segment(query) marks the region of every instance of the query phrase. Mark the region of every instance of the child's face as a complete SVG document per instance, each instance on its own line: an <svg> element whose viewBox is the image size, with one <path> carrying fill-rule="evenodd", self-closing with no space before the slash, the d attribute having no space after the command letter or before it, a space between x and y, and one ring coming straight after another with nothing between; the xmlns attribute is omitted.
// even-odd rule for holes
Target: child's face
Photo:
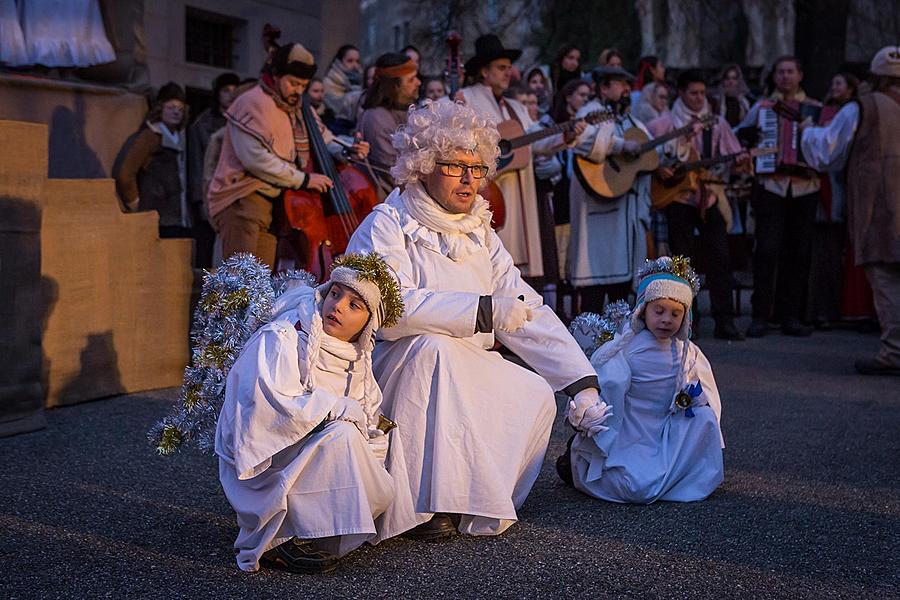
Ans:
<svg viewBox="0 0 900 600"><path fill-rule="evenodd" d="M323 300L321 314L323 321L323 330L329 335L340 340L348 342L355 341L369 320L370 312L362 298L350 288L339 283L334 283Z"/></svg>
<svg viewBox="0 0 900 600"><path fill-rule="evenodd" d="M644 312L644 319L648 330L658 339L662 340L670 338L678 332L681 327L685 314L685 306L678 302L670 299L661 298L650 302L647 305Z"/></svg>

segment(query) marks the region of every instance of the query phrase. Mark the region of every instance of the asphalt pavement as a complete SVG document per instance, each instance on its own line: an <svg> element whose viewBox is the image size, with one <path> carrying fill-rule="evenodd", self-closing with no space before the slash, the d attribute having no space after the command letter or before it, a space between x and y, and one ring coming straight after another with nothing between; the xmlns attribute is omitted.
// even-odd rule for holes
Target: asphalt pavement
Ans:
<svg viewBox="0 0 900 600"><path fill-rule="evenodd" d="M565 486L556 476L552 462L563 449L568 431L558 417L543 471L513 528L496 538L457 537L445 543L419 543L398 539L351 553L335 573L310 577L266 570L245 575L233 564L232 543L237 532L233 514L218 486L216 459L191 450L172 457L157 457L146 442L145 432L168 409L178 390L165 390L119 397L47 412L48 429L0 441L0 598L464 598L469 597L696 598L900 598L900 379L857 376L851 362L876 348L877 336L832 330L803 340L774 333L762 339L732 344L711 339L709 332L699 342L713 365L722 398L726 472L724 484L705 502L685 504L617 505L592 499Z"/></svg>

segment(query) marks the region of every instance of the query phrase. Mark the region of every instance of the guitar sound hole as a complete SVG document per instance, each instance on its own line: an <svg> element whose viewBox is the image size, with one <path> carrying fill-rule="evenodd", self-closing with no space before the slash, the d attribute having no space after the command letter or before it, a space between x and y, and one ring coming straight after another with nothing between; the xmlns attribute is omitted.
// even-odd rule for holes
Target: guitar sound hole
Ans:
<svg viewBox="0 0 900 600"><path fill-rule="evenodd" d="M504 139L501 139L498 145L502 157L512 152L512 148L510 142Z"/></svg>

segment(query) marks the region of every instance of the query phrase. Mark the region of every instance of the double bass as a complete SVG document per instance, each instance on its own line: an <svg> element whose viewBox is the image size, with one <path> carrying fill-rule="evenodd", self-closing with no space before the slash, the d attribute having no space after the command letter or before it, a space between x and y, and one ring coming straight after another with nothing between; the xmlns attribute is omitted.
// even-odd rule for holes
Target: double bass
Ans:
<svg viewBox="0 0 900 600"><path fill-rule="evenodd" d="M352 233L379 201L374 185L362 172L349 164L335 165L319 129L319 124L305 94L302 98L300 112L309 138L311 159L305 167L307 173L317 172L329 176L334 186L324 194L309 190L286 190L280 207L279 256L285 246L288 253L320 281L326 280L330 274L330 267L335 257L345 252ZM268 54L267 66L278 47L277 40L281 34L280 29L268 23L263 28L263 45Z"/></svg>
<svg viewBox="0 0 900 600"><path fill-rule="evenodd" d="M460 70L461 61L460 54L461 36L456 32L452 32L448 35L447 42L449 51L445 75L448 81L450 98L454 99L460 87ZM497 184L492 180L486 180L479 191L482 197L488 202L492 215L491 225L498 231L504 227L506 218L506 207L502 192Z"/></svg>
<svg viewBox="0 0 900 600"><path fill-rule="evenodd" d="M323 193L307 190L288 190L284 192L283 207L286 220L292 231L287 239L296 257L304 263L304 267L321 281L326 280L330 274L330 267L335 257L345 252L351 235L379 201L375 188L365 174L349 164L336 165L321 134L318 122L306 96L302 97L301 114L309 137L311 159L306 166L307 174L314 171L328 176L333 182L332 188Z"/></svg>

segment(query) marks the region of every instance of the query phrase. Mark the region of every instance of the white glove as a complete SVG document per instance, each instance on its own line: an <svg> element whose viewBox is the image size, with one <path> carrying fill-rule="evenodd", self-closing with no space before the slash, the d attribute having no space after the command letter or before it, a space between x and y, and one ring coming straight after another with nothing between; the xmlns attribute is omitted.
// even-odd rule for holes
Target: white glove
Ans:
<svg viewBox="0 0 900 600"><path fill-rule="evenodd" d="M511 333L515 332L523 328L526 322L532 320L532 310L524 301L517 298L507 297L494 297L492 300L492 323L495 330Z"/></svg>
<svg viewBox="0 0 900 600"><path fill-rule="evenodd" d="M600 401L587 409L581 422L580 430L584 436L591 437L602 431L606 431L610 428L602 425L612 414L611 407L602 401Z"/></svg>
<svg viewBox="0 0 900 600"><path fill-rule="evenodd" d="M369 428L369 437L368 441L370 449L382 465L384 467L389 446L389 441L388 437L383 431L373 428Z"/></svg>
<svg viewBox="0 0 900 600"><path fill-rule="evenodd" d="M599 402L599 391L595 388L586 388L575 395L573 399L569 402L569 407L567 413L567 418L570 424L576 428L580 428L586 411Z"/></svg>
<svg viewBox="0 0 900 600"><path fill-rule="evenodd" d="M347 397L340 397L332 408L329 416L333 420L340 420L352 422L360 431L364 436L369 437L366 433L367 429L367 418L361 406L357 401Z"/></svg>

